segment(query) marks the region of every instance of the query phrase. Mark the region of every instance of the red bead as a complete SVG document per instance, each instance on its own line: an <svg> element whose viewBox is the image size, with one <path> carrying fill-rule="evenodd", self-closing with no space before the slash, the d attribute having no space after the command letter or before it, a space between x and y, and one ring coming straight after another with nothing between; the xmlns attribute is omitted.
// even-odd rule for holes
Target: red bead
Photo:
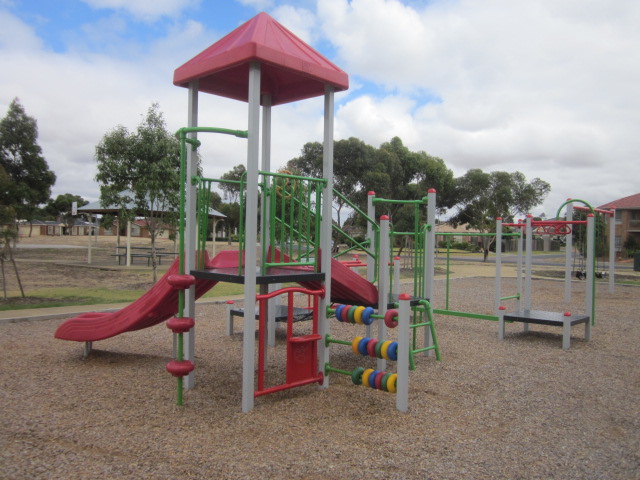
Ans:
<svg viewBox="0 0 640 480"><path fill-rule="evenodd" d="M195 325L195 321L191 318L187 317L174 317L170 319L166 323L167 328L171 329L175 333L183 333L187 332Z"/></svg>
<svg viewBox="0 0 640 480"><path fill-rule="evenodd" d="M174 275L170 275L167 280L170 285L175 289L182 290L186 289L195 284L196 280L194 276L190 275L180 275L176 274Z"/></svg>
<svg viewBox="0 0 640 480"><path fill-rule="evenodd" d="M183 377L187 375L195 369L194 364L190 361L186 360L180 361L176 360L172 360L167 364L166 369L169 373L175 377Z"/></svg>

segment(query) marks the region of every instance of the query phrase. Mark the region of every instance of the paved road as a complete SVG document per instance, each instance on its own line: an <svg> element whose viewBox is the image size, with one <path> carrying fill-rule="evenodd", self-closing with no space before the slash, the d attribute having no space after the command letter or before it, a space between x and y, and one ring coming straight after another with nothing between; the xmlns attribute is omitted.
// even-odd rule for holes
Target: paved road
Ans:
<svg viewBox="0 0 640 480"><path fill-rule="evenodd" d="M29 244L17 243L16 248L21 249L87 249L87 246L70 245L50 244L52 245L34 244Z"/></svg>

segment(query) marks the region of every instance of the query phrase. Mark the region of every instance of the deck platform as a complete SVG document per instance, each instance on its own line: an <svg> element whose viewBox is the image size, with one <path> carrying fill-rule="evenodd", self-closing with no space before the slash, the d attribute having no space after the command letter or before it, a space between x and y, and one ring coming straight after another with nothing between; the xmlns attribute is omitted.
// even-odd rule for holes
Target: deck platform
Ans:
<svg viewBox="0 0 640 480"><path fill-rule="evenodd" d="M325 277L324 273L311 271L298 267L269 267L265 273L257 272L256 281L256 285L265 285L279 283L298 282L313 282L324 281ZM197 278L240 284L244 284L244 271L239 272L237 267L226 267L224 268L217 268L197 270L192 270L190 274Z"/></svg>
<svg viewBox="0 0 640 480"><path fill-rule="evenodd" d="M524 324L524 332L529 331L529 324L536 324L562 327L563 331L562 336L562 348L566 350L570 348L571 330L572 326L583 323L585 324L585 341L591 340L591 324L589 315L569 315L559 312L552 312L536 310L520 310L512 312L500 314L499 325L499 339L504 339L506 322L519 322Z"/></svg>

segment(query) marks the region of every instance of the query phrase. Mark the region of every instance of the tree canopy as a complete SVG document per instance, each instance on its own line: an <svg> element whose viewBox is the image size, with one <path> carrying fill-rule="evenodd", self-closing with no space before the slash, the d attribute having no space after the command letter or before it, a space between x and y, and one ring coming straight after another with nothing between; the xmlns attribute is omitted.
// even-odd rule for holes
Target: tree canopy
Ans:
<svg viewBox="0 0 640 480"><path fill-rule="evenodd" d="M495 221L497 217L501 217L508 222L513 222L516 215L523 215L531 212L531 209L542 202L550 192L550 184L536 177L528 183L522 172L512 172L496 171L488 173L478 169L471 169L462 176L456 179L455 188L455 194L459 211L449 219L453 225L466 224L482 232L492 231L495 227Z"/></svg>
<svg viewBox="0 0 640 480"><path fill-rule="evenodd" d="M446 167L443 160L423 152L413 152L403 145L402 140L396 137L384 143L377 149L355 138L351 138L334 142L334 188L362 210L366 210L368 192L374 191L377 197L399 200L412 200L424 198L429 188L437 188L440 197L439 206L443 211L450 206L454 181L453 173ZM304 144L301 156L288 161L287 168L306 176L317 177L322 175L322 144L315 142ZM384 211L378 212L391 215L395 223L403 221L403 209L399 206L385 206ZM342 213L345 203L341 198L334 198L334 207L339 225L343 223Z"/></svg>
<svg viewBox="0 0 640 480"><path fill-rule="evenodd" d="M465 224L483 233L495 231L495 224L496 218L501 217L507 222L513 223L516 215L522 215L530 213L531 209L542 202L550 192L550 184L536 177L528 183L522 172L512 172L496 171L488 173L484 172L480 169L471 169L462 176L456 179L455 188L458 210L449 220L454 226ZM487 257L491 241L485 237L484 247L485 259Z"/></svg>
<svg viewBox="0 0 640 480"><path fill-rule="evenodd" d="M166 224L175 224L178 212L180 191L180 159L179 142L166 128L166 124L158 104L154 103L148 110L135 132L129 132L127 128L120 125L107 133L96 147L96 158L98 170L96 180L100 185L100 201L103 206L116 205L120 207L120 216L129 219L136 216L144 216L151 237L152 251L155 251L155 238L163 231ZM152 255L155 281L156 268L155 255Z"/></svg>
<svg viewBox="0 0 640 480"><path fill-rule="evenodd" d="M49 217L58 219L64 223L68 227L72 227L79 215L73 215L72 210L72 205L75 201L78 207L80 207L88 204L89 202L80 196L67 193L59 195L54 199L50 199L44 209L44 211Z"/></svg>
<svg viewBox="0 0 640 480"><path fill-rule="evenodd" d="M17 218L29 220L33 219L39 205L47 202L51 194L51 187L55 184L56 176L50 169L37 142L38 134L37 121L32 117L28 116L17 98L11 102L7 115L0 122L0 167L2 171L0 182L5 183L6 187L0 197L5 215L9 212Z"/></svg>

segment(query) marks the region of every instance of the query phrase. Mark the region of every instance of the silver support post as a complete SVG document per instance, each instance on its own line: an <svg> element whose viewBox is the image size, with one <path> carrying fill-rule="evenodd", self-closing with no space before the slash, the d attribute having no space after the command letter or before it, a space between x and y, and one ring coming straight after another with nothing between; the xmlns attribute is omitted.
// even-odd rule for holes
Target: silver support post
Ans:
<svg viewBox="0 0 640 480"><path fill-rule="evenodd" d="M272 99L270 94L262 94L262 156L261 160L263 172L271 172L271 110ZM267 344L271 347L275 347L276 320L275 315L276 298L272 298L267 301ZM270 222L263 222L263 229L261 233L262 245L265 245L267 250L272 247L269 243L270 233ZM264 194L261 196L262 206L262 212L263 218L271 218L270 207L270 203ZM265 186L265 191L269 190L271 179L268 175L263 178ZM281 287L274 285L269 285L268 289L269 293ZM268 364L265 357L265 365ZM264 350L266 355L267 349Z"/></svg>
<svg viewBox="0 0 640 480"><path fill-rule="evenodd" d="M527 215L526 219L525 236L525 281L524 304L524 310L527 311L531 309L532 297L532 250L533 240L532 217L531 215Z"/></svg>
<svg viewBox="0 0 640 480"><path fill-rule="evenodd" d="M502 218L498 217L496 220L496 245L495 262L496 266L495 281L495 295L494 310L498 316L499 315L500 299L502 295L501 290L502 252Z"/></svg>
<svg viewBox="0 0 640 480"><path fill-rule="evenodd" d="M374 282L375 276L376 261L380 260L367 255L367 280L372 283ZM369 249L375 253L377 247L376 242L375 233L373 229L373 225L369 222L367 222L367 238L369 241ZM369 190L367 200L367 216L375 221L375 207L372 200L375 198L375 192ZM371 337L372 333L372 325L367 325L365 328L365 336Z"/></svg>
<svg viewBox="0 0 640 480"><path fill-rule="evenodd" d="M436 248L435 241L436 219L436 189L429 189L427 196L428 200L427 209L427 224L431 227L426 230L425 247L425 272L424 291L423 295L426 300L431 301L433 294L435 263L435 259L434 257ZM428 332L429 328L424 330Z"/></svg>
<svg viewBox="0 0 640 480"><path fill-rule="evenodd" d="M378 285L378 314L382 315L386 314L389 294L389 261L390 257L389 234L389 217L383 214L380 219L380 243L379 262ZM383 320L377 319L378 332L377 337L379 342L384 342L386 339L386 326ZM377 359L377 370L384 370L386 367L386 359Z"/></svg>
<svg viewBox="0 0 640 480"><path fill-rule="evenodd" d="M436 189L429 189L427 195L427 223L430 228L427 228L425 234L425 259L424 288L423 297L430 302L432 301L434 289L435 265L435 257L436 243L435 239L436 221ZM424 348L433 346L433 341L430 328L424 328ZM428 350L423 353L427 356L434 356L434 350Z"/></svg>
<svg viewBox="0 0 640 480"><path fill-rule="evenodd" d="M397 377L396 406L397 410L404 412L408 411L409 370L410 332L410 296L406 294L402 294L399 298L398 323L398 344L397 367Z"/></svg>
<svg viewBox="0 0 640 480"><path fill-rule="evenodd" d="M327 308L331 302L331 265L332 229L333 187L334 105L334 87L325 84L324 109L323 170L323 177L327 182L324 188L322 198L322 214L320 242L320 268L325 276L324 284L325 292L324 298L319 299L319 320L318 331L322 339L318 343L318 370L324 373L325 363L329 363L329 349L323 340L330 334L330 323L327 317ZM321 388L327 388L330 384L326 374Z"/></svg>
<svg viewBox="0 0 640 480"><path fill-rule="evenodd" d="M257 255L256 257L258 228L257 220L258 214L258 181L260 141L260 63L252 62L249 68L248 105L248 140L247 161L245 237L244 301L243 362L242 411L246 413L253 409L254 403L255 336L256 272Z"/></svg>
<svg viewBox="0 0 640 480"><path fill-rule="evenodd" d="M197 241L196 198L196 188L189 179L197 175L197 154L191 146L187 144L186 167L186 195L185 208L186 212L184 273L188 274L195 265L196 245ZM189 84L188 97L188 127L198 127L198 82L194 81ZM183 336L184 346L184 359L195 363L195 325ZM185 302L184 315L195 320L195 286L193 285L185 291ZM183 388L188 389L195 387L195 376L193 371L183 378ZM187 135L191 138L197 138L196 132Z"/></svg>
<svg viewBox="0 0 640 480"><path fill-rule="evenodd" d="M586 279L585 310L590 317L591 324L595 321L595 304L593 294L594 296L595 280L594 270L595 236L595 218L593 214L589 213L587 216L587 244L586 267Z"/></svg>
<svg viewBox="0 0 640 480"><path fill-rule="evenodd" d="M399 296L400 292L400 282L401 260L401 256L394 256L393 263L393 270L395 281L393 284L393 297Z"/></svg>
<svg viewBox="0 0 640 480"><path fill-rule="evenodd" d="M565 249L565 303L570 303L571 299L572 270L574 261L572 263L573 253L572 241L573 239L573 227L570 223L569 226L571 233L566 234ZM566 210L566 221L573 221L573 203L568 203Z"/></svg>
<svg viewBox="0 0 640 480"><path fill-rule="evenodd" d="M520 310L522 304L521 297L523 290L523 256L524 234L524 229L521 227L519 227L519 235L517 246L517 257L516 274L517 292L519 296L516 302L516 310ZM521 224L521 220L517 223Z"/></svg>
<svg viewBox="0 0 640 480"><path fill-rule="evenodd" d="M229 336L233 335L233 317L231 313L231 311L234 307L234 303L236 303L232 300L227 300L226 305L226 335Z"/></svg>
<svg viewBox="0 0 640 480"><path fill-rule="evenodd" d="M609 293L614 293L615 287L615 237L616 239L615 230L615 210L613 210L610 216L609 241Z"/></svg>
<svg viewBox="0 0 640 480"><path fill-rule="evenodd" d="M525 233L526 237L525 242L525 277L524 308L525 312L529 312L531 310L532 298L532 254L533 238L532 219L532 215L528 214L526 218L526 222ZM523 323L523 332L529 332L529 323Z"/></svg>

